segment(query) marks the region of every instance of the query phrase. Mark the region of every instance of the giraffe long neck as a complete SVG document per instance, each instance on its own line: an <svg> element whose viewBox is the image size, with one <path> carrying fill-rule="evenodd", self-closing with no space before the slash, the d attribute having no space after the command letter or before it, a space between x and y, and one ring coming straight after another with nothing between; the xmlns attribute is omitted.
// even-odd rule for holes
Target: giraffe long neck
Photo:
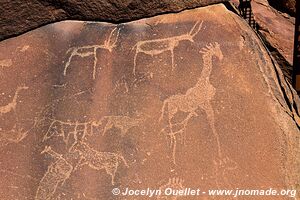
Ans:
<svg viewBox="0 0 300 200"><path fill-rule="evenodd" d="M200 76L199 80L208 80L211 74L212 68L212 56L213 56L211 52L209 51L203 55L203 69Z"/></svg>

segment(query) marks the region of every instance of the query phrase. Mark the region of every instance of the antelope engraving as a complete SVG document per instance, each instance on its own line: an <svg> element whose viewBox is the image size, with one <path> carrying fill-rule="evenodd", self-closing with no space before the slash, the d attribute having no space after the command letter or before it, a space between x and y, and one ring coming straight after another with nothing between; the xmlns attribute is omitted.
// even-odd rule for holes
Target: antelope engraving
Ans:
<svg viewBox="0 0 300 200"><path fill-rule="evenodd" d="M78 56L82 58L86 57L93 56L93 79L95 79L96 75L97 57L97 50L100 49L109 50L107 51L112 52L113 48L115 47L119 36L119 32L120 30L116 28L114 28L111 32L107 40L104 41L104 44L98 45L89 45L78 47L74 47L70 48L67 52L67 54L70 53L68 60L65 65L63 75L66 76L68 68L69 68L71 61L74 56Z"/></svg>
<svg viewBox="0 0 300 200"><path fill-rule="evenodd" d="M174 49L178 46L180 42L185 41L194 42L194 37L198 34L202 27L203 22L197 21L188 33L181 35L166 38L149 40L141 41L137 42L132 49L135 49L135 51L133 73L135 76L137 63L137 58L139 53L143 53L147 55L153 56L161 54L168 51L171 53L171 59L172 71L173 71L175 67L174 62Z"/></svg>
<svg viewBox="0 0 300 200"><path fill-rule="evenodd" d="M65 182L70 176L73 170L73 166L64 159L62 155L58 153L51 149L52 148L48 146L41 152L42 154L46 153L50 155L54 160L55 161L51 164L50 164L46 172L40 182L36 193L35 200L51 200L56 191L58 186L64 184Z"/></svg>
<svg viewBox="0 0 300 200"><path fill-rule="evenodd" d="M199 52L203 54L202 58L204 63L203 69L199 78L195 86L187 90L185 94L174 95L164 100L159 121L163 119L166 113L166 110L168 110L168 121L169 133L166 134L170 137L173 153L173 163L176 164L175 155L177 138L177 134L185 131L188 121L194 116L198 116L196 110L200 108L205 111L208 121L213 133L216 143L218 150L218 157L221 158L222 156L220 145L219 136L215 128L215 121L213 109L210 103L214 96L216 90L210 82L210 77L212 69L212 59L215 55L219 60L223 60L223 55L218 43L208 45ZM178 124L173 124L172 120L176 113L181 111L182 112L188 113L186 119L182 121L183 127L180 131L173 132L173 126Z"/></svg>
<svg viewBox="0 0 300 200"><path fill-rule="evenodd" d="M127 167L129 167L124 157L118 154L109 152L101 152L97 151L92 148L87 144L81 141L77 141L70 149L70 152L76 152L80 155L80 160L75 168L80 167L86 165L93 169L98 170L98 171L103 169L105 170L107 174L111 176L111 182L113 186L115 183L115 175L120 164L121 163L122 163Z"/></svg>
<svg viewBox="0 0 300 200"><path fill-rule="evenodd" d="M176 177L172 178L170 178L168 182L164 185L162 185L159 189L162 193L163 194L166 189L171 188L173 190L181 190L185 189L183 185L183 179ZM162 200L177 200L178 195L172 195L168 196L164 195L159 195L157 198L157 199Z"/></svg>
<svg viewBox="0 0 300 200"><path fill-rule="evenodd" d="M14 96L11 102L4 106L1 106L0 109L0 116L2 115L10 112L13 111L15 112L17 104L17 100L19 95L19 92L23 90L27 90L29 88L25 86L20 86L19 88L18 86L15 92Z"/></svg>

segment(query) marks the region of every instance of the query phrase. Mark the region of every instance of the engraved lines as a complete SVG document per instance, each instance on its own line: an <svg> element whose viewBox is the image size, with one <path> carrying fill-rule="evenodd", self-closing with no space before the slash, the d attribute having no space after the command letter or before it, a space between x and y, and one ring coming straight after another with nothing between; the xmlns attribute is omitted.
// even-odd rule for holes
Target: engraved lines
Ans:
<svg viewBox="0 0 300 200"><path fill-rule="evenodd" d="M46 133L43 138L43 142L53 137L62 137L62 139L66 145L68 145L70 139L74 139L76 140L79 138L85 139L87 135L93 135L94 133L94 129L98 126L96 122L97 121L81 122L76 121L74 122L68 121L64 121L53 119L51 119L51 123ZM73 138L69 137L73 136Z"/></svg>
<svg viewBox="0 0 300 200"><path fill-rule="evenodd" d="M172 71L173 71L175 67L174 60L174 49L178 46L180 42L185 41L189 41L193 43L194 41L194 37L198 34L202 27L203 22L197 21L188 33L176 36L166 38L158 39L146 40L137 42L132 49L135 49L134 62L133 73L135 76L137 63L137 58L139 53L143 53L147 55L153 56L161 54L169 51L171 54L171 61Z"/></svg>
<svg viewBox="0 0 300 200"><path fill-rule="evenodd" d="M174 178L170 178L166 184L159 187L159 189L162 193L163 194L166 189L170 188L174 190L181 190L185 189L183 185L184 180L180 178L176 177L172 177ZM164 195L160 195L156 198L159 200L177 200L178 196L176 195L168 195L170 196Z"/></svg>
<svg viewBox="0 0 300 200"><path fill-rule="evenodd" d="M12 65L13 64L11 59L3 59L5 60L0 60L0 67L2 68L11 67Z"/></svg>
<svg viewBox="0 0 300 200"><path fill-rule="evenodd" d="M182 131L185 131L188 120L194 116L197 116L196 110L200 108L206 112L207 118L213 132L213 134L216 140L218 151L218 157L221 158L222 156L220 148L219 136L216 131L215 126L215 122L214 113L210 102L213 98L215 94L215 89L211 83L209 79L211 74L212 68L212 57L215 56L219 58L219 60L223 60L223 55L221 51L220 46L218 43L208 45L199 52L203 54L203 60L204 64L203 69L199 78L195 86L187 90L185 94L174 95L168 98L163 102L163 106L161 112L160 121L163 119L166 113L166 110L168 110L168 121L169 133L166 135L170 136L173 152L173 163L176 164L176 160L175 155L177 139L177 133L182 133ZM189 114L184 121L183 119L183 128L177 132L173 132L173 125L172 120L178 111L184 112ZM163 131L167 131L164 128Z"/></svg>
<svg viewBox="0 0 300 200"><path fill-rule="evenodd" d="M106 119L106 123L103 131L103 135L105 135L106 132L114 127L120 129L122 138L127 133L129 129L139 126L143 119L137 119L126 116L106 116L102 118L97 124L103 124Z"/></svg>
<svg viewBox="0 0 300 200"><path fill-rule="evenodd" d="M103 126L103 130L102 135L105 135L106 132L113 128L119 129L122 137L128 132L131 128L139 126L144 119L133 118L126 116L105 116L98 120L94 120L86 122L81 122L77 121L73 122L69 121L63 121L55 119L50 119L51 121L50 125L45 134L43 138L43 142L53 137L61 137L64 143L68 145L70 141L75 140L75 142L79 140L85 140L87 136L96 135L95 130Z"/></svg>
<svg viewBox="0 0 300 200"><path fill-rule="evenodd" d="M67 72L68 69L74 56L78 56L82 58L92 56L93 58L93 73L92 75L94 80L96 77L96 68L98 59L97 58L97 51L98 49L102 49L112 52L113 49L116 45L119 35L119 30L116 28L114 28L111 32L107 40L104 41L104 44L98 45L89 45L78 47L73 47L68 50L67 53L70 53L70 55L64 67L63 75L66 76Z"/></svg>
<svg viewBox="0 0 300 200"><path fill-rule="evenodd" d="M2 115L10 112L13 111L15 112L17 104L17 100L19 96L19 92L23 90L27 90L29 88L25 86L20 86L19 88L18 86L15 92L14 96L11 102L4 106L0 106L0 116Z"/></svg>
<svg viewBox="0 0 300 200"><path fill-rule="evenodd" d="M66 160L62 155L58 153L51 149L52 148L48 146L40 153L46 153L50 155L54 160L54 162L53 162L49 165L47 170L40 182L36 193L35 200L50 200L55 193L57 188L59 185L63 185L65 182L70 176L73 170L73 166L68 162Z"/></svg>
<svg viewBox="0 0 300 200"><path fill-rule="evenodd" d="M78 164L75 169L82 166L86 165L93 169L97 170L101 170L103 169L105 170L107 174L111 176L111 182L113 186L115 183L115 175L118 168L121 163L122 163L127 167L129 167L124 157L118 154L109 152L100 152L95 150L88 145L88 144L81 141L79 141L73 145L70 149L70 152L78 152L80 156L80 160Z"/></svg>

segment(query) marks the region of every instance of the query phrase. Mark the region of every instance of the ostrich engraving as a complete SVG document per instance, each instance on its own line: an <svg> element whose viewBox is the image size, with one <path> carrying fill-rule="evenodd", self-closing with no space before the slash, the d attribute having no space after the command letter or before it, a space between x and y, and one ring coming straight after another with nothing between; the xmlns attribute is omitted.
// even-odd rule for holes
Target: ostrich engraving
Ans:
<svg viewBox="0 0 300 200"><path fill-rule="evenodd" d="M0 109L0 116L2 115L10 112L13 111L15 112L17 104L17 100L19 96L19 92L23 90L27 90L29 88L26 86L20 86L19 88L18 86L15 92L14 96L11 102L4 106L1 106Z"/></svg>
<svg viewBox="0 0 300 200"><path fill-rule="evenodd" d="M63 75L66 76L68 68L69 68L71 61L74 56L78 56L82 58L86 57L93 56L93 78L94 80L96 76L96 72L97 58L97 50L100 49L109 50L107 51L112 52L113 48L115 47L119 36L119 32L120 30L116 28L114 28L111 32L107 40L104 41L104 44L98 45L89 45L78 47L74 47L70 48L67 52L67 54L71 52L70 56L69 56L68 60L65 65Z"/></svg>
<svg viewBox="0 0 300 200"><path fill-rule="evenodd" d="M168 124L169 133L164 128L163 131L167 133L167 135L170 139L171 149L172 147L172 153L173 163L176 164L175 154L178 134L183 135L182 141L186 140L185 139L184 133L188 122L192 117L197 116L196 110L200 108L205 111L207 118L209 124L212 130L216 143L218 150L218 157L221 158L222 154L220 147L219 135L218 134L215 127L215 121L213 109L211 105L211 100L213 99L216 90L210 82L210 77L212 69L212 59L215 55L219 60L223 60L223 55L219 44L217 43L208 45L199 52L203 55L203 69L199 78L195 86L187 90L185 94L174 95L164 100L159 121L163 119L166 113L166 110L168 110ZM181 111L182 112L188 113L186 119L179 123L173 124L172 120L176 113ZM172 127L180 124L184 127L178 131L174 132Z"/></svg>
<svg viewBox="0 0 300 200"><path fill-rule="evenodd" d="M175 68L174 63L174 49L178 46L180 42L185 41L194 42L194 37L198 34L202 27L203 22L197 21L188 33L176 36L166 38L158 39L146 40L137 42L132 49L135 49L134 61L133 74L135 75L136 71L137 59L138 54L141 53L152 56L161 54L168 51L171 53L172 72Z"/></svg>

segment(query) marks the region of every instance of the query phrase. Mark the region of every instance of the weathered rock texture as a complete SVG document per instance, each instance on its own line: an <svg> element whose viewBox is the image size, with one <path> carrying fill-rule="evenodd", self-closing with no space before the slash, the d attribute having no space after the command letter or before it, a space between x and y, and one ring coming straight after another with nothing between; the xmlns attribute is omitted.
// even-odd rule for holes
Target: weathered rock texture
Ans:
<svg viewBox="0 0 300 200"><path fill-rule="evenodd" d="M274 57L281 67L287 79L291 82L292 73L293 55L294 36L295 24L295 19L285 14L279 12L275 9L270 6L267 0L252 0L251 3L254 16L255 20L259 26L259 32L264 41L268 48L271 52L273 57ZM233 2L237 7L239 3L238 0L233 0Z"/></svg>
<svg viewBox="0 0 300 200"><path fill-rule="evenodd" d="M282 12L284 12L290 14L291 16L295 16L296 12L296 0L268 0L269 4L278 10Z"/></svg>
<svg viewBox="0 0 300 200"><path fill-rule="evenodd" d="M0 0L0 40L13 36L49 23L68 19L79 20L99 20L111 22L120 22L129 21L145 17L148 17L169 12L176 12L187 9L204 6L215 3L227 1L227 0L158 0L79 0Z"/></svg>
<svg viewBox="0 0 300 200"><path fill-rule="evenodd" d="M202 190L242 188L249 189L298 189L299 183L299 98L284 80L281 72L255 34L244 21L221 5L215 5L174 14L170 14L118 25L69 21L49 25L0 43L1 126L0 199L12 200L19 199L106 199L150 199L144 196L113 196L110 191L117 186L120 190L150 188L163 190L168 187L176 189L197 188ZM202 193L200 197L189 196L183 199L213 199ZM178 199L159 196L153 199ZM217 199L231 199L228 195ZM285 195L277 199L291 199ZM250 199L262 199L259 195ZM263 199L275 199L269 196Z"/></svg>

